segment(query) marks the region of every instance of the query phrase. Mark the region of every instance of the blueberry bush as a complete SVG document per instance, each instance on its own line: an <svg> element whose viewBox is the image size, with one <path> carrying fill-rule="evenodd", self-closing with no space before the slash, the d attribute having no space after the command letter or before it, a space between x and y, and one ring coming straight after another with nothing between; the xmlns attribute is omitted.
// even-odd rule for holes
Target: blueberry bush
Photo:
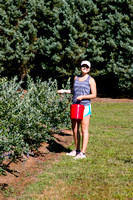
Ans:
<svg viewBox="0 0 133 200"><path fill-rule="evenodd" d="M31 77L28 77L27 86L27 90L25 91L19 86L22 84L17 82L17 78L14 78L8 82L5 77L0 80L0 134L0 165L2 170L3 161L5 157L10 155L10 157L14 159L18 156L25 154L29 155L30 152L38 148L41 142L46 141L50 139L53 132L61 131L61 129L70 129L70 112L71 94L57 94L58 87L57 80L50 79L44 82L39 79L37 79L35 83ZM67 89L70 87L70 83L69 79L67 85L63 88Z"/></svg>

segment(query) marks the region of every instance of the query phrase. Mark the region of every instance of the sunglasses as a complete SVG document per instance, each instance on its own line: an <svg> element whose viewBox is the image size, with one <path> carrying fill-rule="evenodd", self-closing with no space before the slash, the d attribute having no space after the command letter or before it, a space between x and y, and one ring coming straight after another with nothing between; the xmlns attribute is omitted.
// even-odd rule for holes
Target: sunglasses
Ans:
<svg viewBox="0 0 133 200"><path fill-rule="evenodd" d="M89 66L87 65L83 65L80 67L83 67L89 69Z"/></svg>

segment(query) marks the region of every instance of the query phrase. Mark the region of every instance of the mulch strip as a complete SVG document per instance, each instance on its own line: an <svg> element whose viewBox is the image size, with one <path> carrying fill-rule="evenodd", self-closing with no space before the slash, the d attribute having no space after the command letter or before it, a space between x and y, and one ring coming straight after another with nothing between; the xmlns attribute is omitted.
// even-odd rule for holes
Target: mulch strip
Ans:
<svg viewBox="0 0 133 200"><path fill-rule="evenodd" d="M13 199L11 196L12 192L10 193L11 187L12 189L16 191L18 196L23 192L23 188L27 185L38 180L37 175L41 173L42 173L43 170L45 165L45 162L49 160L52 162L54 160L58 159L58 155L59 156L69 151L69 150L68 146L72 143L73 139L72 131L68 130L64 130L64 131L54 134L54 140L52 140L47 143L45 142L41 144L37 152L34 152L34 155L30 155L28 158L25 154L22 159L18 159L14 162L11 162L11 164L9 159L5 160L4 164L6 165L10 163L8 167L7 165L6 171L6 175L0 175L0 200L14 200L14 196ZM9 197L5 197L4 191L8 191L10 194Z"/></svg>

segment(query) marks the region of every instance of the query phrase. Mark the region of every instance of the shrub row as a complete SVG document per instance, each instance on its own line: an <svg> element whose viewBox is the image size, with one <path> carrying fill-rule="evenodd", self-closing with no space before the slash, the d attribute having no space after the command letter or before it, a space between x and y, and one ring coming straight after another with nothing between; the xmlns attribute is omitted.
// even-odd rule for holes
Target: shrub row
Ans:
<svg viewBox="0 0 133 200"><path fill-rule="evenodd" d="M22 83L17 83L17 78L7 81L5 78L0 80L0 116L1 114L0 123L0 160L1 166L4 159L7 154L14 158L19 155L27 154L34 149L38 148L41 142L46 141L51 138L51 132L58 130L61 128L70 128L70 106L71 96L68 94L64 94L60 95L57 93L58 85L56 80L49 79L49 81L42 81L38 79L34 82L30 77L28 77L27 86L27 91L25 92L21 89L20 84ZM69 80L65 88L70 86Z"/></svg>

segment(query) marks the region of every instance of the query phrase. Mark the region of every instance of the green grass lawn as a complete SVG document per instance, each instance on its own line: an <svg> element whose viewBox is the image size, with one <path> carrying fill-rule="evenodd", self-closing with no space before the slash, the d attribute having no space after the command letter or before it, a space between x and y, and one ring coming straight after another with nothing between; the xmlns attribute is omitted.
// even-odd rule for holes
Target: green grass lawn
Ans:
<svg viewBox="0 0 133 200"><path fill-rule="evenodd" d="M133 184L132 180L133 176L133 161L132 157L133 141L133 103L105 103L92 102L92 115L90 123L90 137L88 146L86 154L87 158L82 160L75 160L71 157L66 156L65 152L63 156L59 156L59 159L53 162L47 161L44 165L44 169L43 173L39 177L39 181L28 186L25 190L23 196L16 198L23 200L92 200L113 200L117 199L122 200L129 200L133 199ZM73 149L74 147L74 143L70 148Z"/></svg>

